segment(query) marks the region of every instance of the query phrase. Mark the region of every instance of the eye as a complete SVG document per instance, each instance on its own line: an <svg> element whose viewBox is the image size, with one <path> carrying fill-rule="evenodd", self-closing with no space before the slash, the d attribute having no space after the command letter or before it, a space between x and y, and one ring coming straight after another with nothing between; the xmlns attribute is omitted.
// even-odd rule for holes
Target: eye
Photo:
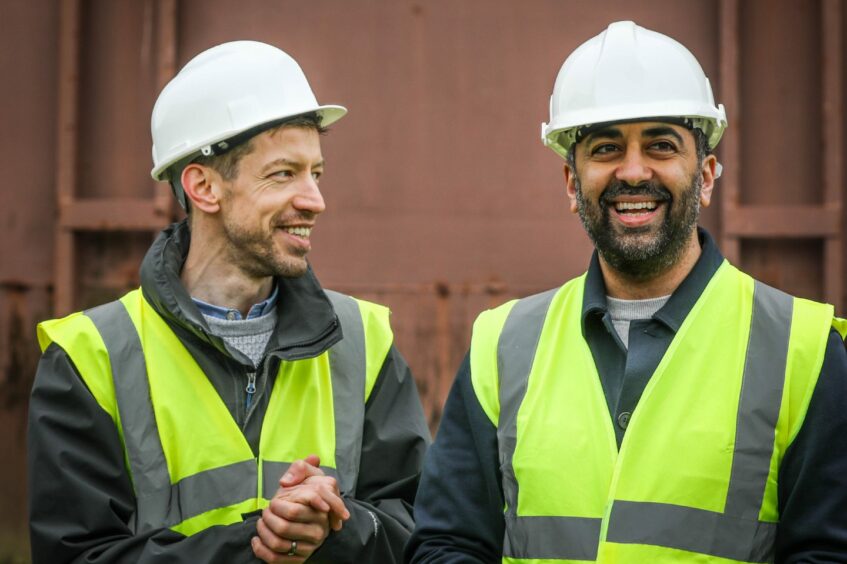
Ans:
<svg viewBox="0 0 847 564"><path fill-rule="evenodd" d="M313 171L311 175L315 182L318 182L323 173L322 171Z"/></svg>
<svg viewBox="0 0 847 564"><path fill-rule="evenodd" d="M591 150L591 156L598 155L598 156L611 154L618 151L618 147L614 144L610 143L604 143L594 146Z"/></svg>
<svg viewBox="0 0 847 564"><path fill-rule="evenodd" d="M672 142L665 140L660 140L650 144L649 148L656 151L663 152L676 152L676 146Z"/></svg>
<svg viewBox="0 0 847 564"><path fill-rule="evenodd" d="M269 178L282 179L287 179L293 177L293 171L285 169L283 170L278 170L273 172L268 175Z"/></svg>

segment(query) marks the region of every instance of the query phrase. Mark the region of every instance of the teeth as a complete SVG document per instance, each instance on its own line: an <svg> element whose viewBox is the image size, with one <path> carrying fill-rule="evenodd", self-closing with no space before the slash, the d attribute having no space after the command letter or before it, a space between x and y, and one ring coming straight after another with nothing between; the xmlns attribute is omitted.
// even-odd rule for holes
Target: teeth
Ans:
<svg viewBox="0 0 847 564"><path fill-rule="evenodd" d="M642 210L640 209L652 210L657 207L657 203L653 201L648 202L615 202L615 209L619 211L630 210Z"/></svg>
<svg viewBox="0 0 847 564"><path fill-rule="evenodd" d="M285 227L284 230L294 235L299 237L308 238L311 231L311 227Z"/></svg>

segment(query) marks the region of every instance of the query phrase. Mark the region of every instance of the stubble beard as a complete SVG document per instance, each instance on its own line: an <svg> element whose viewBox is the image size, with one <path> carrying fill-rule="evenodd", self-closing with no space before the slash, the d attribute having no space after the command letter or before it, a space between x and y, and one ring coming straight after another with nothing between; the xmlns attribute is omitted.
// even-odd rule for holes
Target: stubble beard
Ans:
<svg viewBox="0 0 847 564"><path fill-rule="evenodd" d="M227 237L230 255L240 270L252 278L278 277L289 278L296 278L304 275L308 269L308 264L305 258L307 253L288 248L287 253L278 251L274 239L274 233L265 233L259 228L252 229L225 218L224 223L224 230ZM279 223L275 221L272 225Z"/></svg>
<svg viewBox="0 0 847 564"><path fill-rule="evenodd" d="M602 193L597 203L589 202L585 199L578 176L574 179L579 216L587 233L605 262L614 269L626 277L637 281L650 279L668 270L680 260L699 218L702 177L696 172L692 177L687 188L675 200L666 187L656 182L632 186L616 180L610 183ZM610 215L610 199L623 194L630 195L647 195L666 203L665 217L658 229L652 226L629 228L613 224Z"/></svg>

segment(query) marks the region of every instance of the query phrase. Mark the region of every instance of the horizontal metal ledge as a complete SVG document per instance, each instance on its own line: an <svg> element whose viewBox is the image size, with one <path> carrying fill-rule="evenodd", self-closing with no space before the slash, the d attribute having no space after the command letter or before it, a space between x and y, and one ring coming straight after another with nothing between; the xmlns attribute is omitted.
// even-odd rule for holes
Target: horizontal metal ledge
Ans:
<svg viewBox="0 0 847 564"><path fill-rule="evenodd" d="M140 231L161 229L170 222L167 207L162 201L152 198L102 198L98 199L67 200L61 203L59 209L59 227L69 230L90 231Z"/></svg>
<svg viewBox="0 0 847 564"><path fill-rule="evenodd" d="M722 215L722 226L725 236L755 238L775 237L794 238L819 238L836 237L841 234L841 207L836 205L818 206L797 205L793 206L751 206L725 206Z"/></svg>

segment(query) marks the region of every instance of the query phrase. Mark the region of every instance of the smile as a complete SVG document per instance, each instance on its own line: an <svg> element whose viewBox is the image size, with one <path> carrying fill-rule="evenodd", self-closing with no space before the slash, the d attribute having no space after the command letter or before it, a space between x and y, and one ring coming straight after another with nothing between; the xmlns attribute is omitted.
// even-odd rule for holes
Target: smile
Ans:
<svg viewBox="0 0 847 564"><path fill-rule="evenodd" d="M304 238L308 239L310 235L312 227L283 227L282 229L287 232L298 237Z"/></svg>
<svg viewBox="0 0 847 564"><path fill-rule="evenodd" d="M649 201L645 202L615 202L614 206L616 211L620 212L635 211L641 211L639 210L650 211L655 210L658 204L656 201Z"/></svg>

